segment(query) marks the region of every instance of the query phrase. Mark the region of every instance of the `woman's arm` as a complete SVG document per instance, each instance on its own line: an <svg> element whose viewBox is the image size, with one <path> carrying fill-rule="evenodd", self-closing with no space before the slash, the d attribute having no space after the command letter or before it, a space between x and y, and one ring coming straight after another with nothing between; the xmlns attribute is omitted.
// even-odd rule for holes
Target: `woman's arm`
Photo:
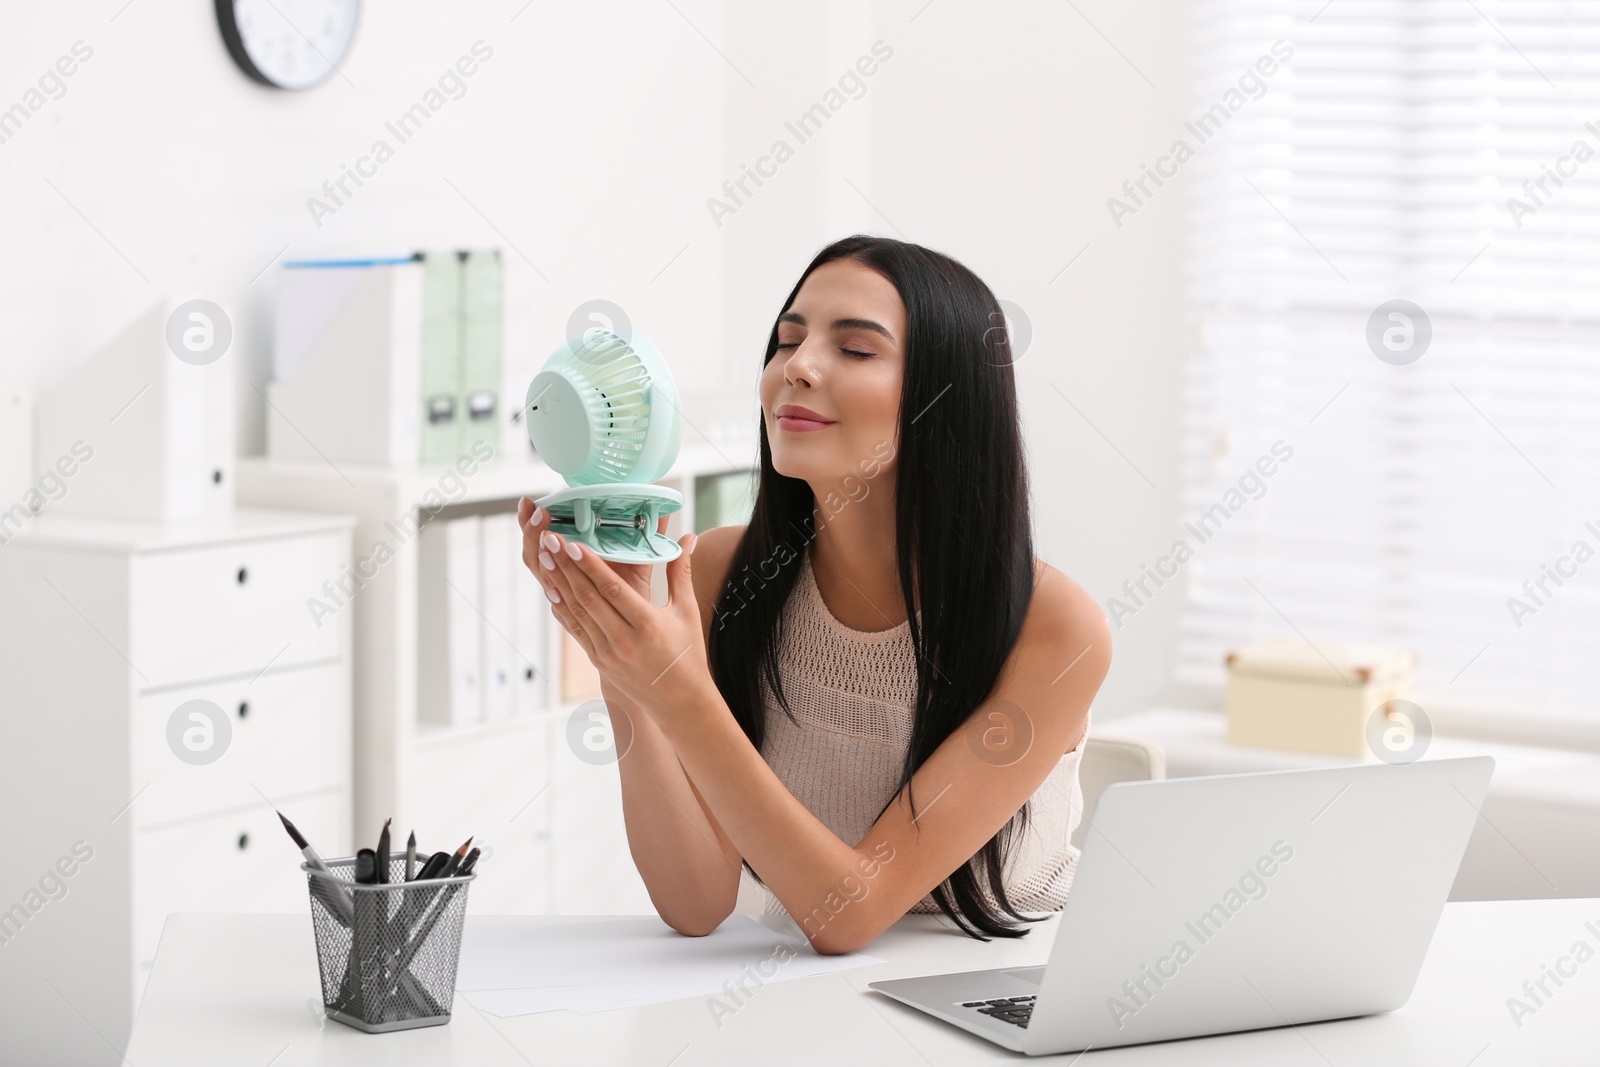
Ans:
<svg viewBox="0 0 1600 1067"><path fill-rule="evenodd" d="M904 791L859 842L843 842L792 795L749 742L714 686L651 712L716 819L821 954L848 953L870 942L979 851L1035 792L1065 753L1076 747L1084 732L1089 706L1110 665L1110 634L1103 613L1080 587L1057 574L1041 584L1015 650L990 698L924 762L913 777L915 815ZM988 745L996 729L1012 732L996 749ZM1028 739L1021 757L1012 749L1025 733Z"/></svg>
<svg viewBox="0 0 1600 1067"><path fill-rule="evenodd" d="M1084 734L1089 706L1110 665L1110 631L1103 612L1081 587L1045 568L1017 642L989 697L919 767L910 784L920 801L914 813L903 792L858 843L843 842L787 789L736 722L705 664L705 642L687 552L667 565L669 602L659 608L646 601L590 550L545 534L560 616L596 665L658 725L717 823L821 953L849 952L871 941L980 850L1019 810ZM1003 723L1005 740L991 748L990 739ZM868 893L854 894L864 876L871 879Z"/></svg>
<svg viewBox="0 0 1600 1067"><path fill-rule="evenodd" d="M624 817L630 852L661 918L680 933L698 937L716 928L734 909L743 860L706 808L703 800L690 783L679 759L649 715L640 711L637 702L627 697L601 672L601 692L609 710L616 752L625 754L619 761ZM519 502L518 519L523 531L523 559L529 570L548 589L552 574L539 561L539 537L550 525L550 517L526 498ZM651 596L651 567L647 565L613 565L615 572L645 599ZM713 597L714 589L707 583L697 587L703 597ZM664 535L668 520L662 516L657 531ZM564 611L554 611L552 616L565 625Z"/></svg>
<svg viewBox="0 0 1600 1067"><path fill-rule="evenodd" d="M703 936L719 926L735 908L743 859L715 821L709 818L700 795L689 780L677 754L653 719L602 678L602 694L611 713L616 751L625 755L619 760L624 815L631 854L660 917L678 932L691 936Z"/></svg>

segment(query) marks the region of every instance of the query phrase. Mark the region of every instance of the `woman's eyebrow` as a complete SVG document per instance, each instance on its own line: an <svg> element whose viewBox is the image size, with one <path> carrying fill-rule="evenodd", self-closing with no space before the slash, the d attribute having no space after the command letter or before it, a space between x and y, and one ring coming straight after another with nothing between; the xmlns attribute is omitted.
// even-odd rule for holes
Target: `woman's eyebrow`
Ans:
<svg viewBox="0 0 1600 1067"><path fill-rule="evenodd" d="M892 333L881 324L873 320L857 318L842 318L834 321L831 328L836 331L847 329L867 329L880 333L891 341L895 340ZM789 322L804 326L808 325L803 316L793 312L787 312L780 315L779 322Z"/></svg>

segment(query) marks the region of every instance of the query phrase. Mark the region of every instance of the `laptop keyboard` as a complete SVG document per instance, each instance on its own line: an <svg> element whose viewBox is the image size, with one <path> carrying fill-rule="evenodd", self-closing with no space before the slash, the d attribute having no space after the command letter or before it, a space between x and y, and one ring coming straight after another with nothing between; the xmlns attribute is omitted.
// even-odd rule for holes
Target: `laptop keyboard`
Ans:
<svg viewBox="0 0 1600 1067"><path fill-rule="evenodd" d="M962 1002L961 1006L1015 1025L1026 1028L1030 1021L1036 994L988 1000L981 1000Z"/></svg>

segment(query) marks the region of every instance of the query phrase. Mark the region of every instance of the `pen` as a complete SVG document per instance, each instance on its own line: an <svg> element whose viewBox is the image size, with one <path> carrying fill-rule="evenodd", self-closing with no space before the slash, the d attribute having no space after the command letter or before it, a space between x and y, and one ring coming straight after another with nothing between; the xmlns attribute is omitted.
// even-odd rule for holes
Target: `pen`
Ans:
<svg viewBox="0 0 1600 1067"><path fill-rule="evenodd" d="M374 883L385 884L389 882L390 862L390 827L392 817L385 820L379 839L375 855L375 861L376 865Z"/></svg>
<svg viewBox="0 0 1600 1067"><path fill-rule="evenodd" d="M412 881L415 876L416 854L416 836L413 829L408 838L405 865L405 881Z"/></svg>
<svg viewBox="0 0 1600 1067"><path fill-rule="evenodd" d="M471 874L474 867L480 855L480 848L474 847L467 855L459 867L454 873L456 877L463 877Z"/></svg>
<svg viewBox="0 0 1600 1067"><path fill-rule="evenodd" d="M464 890L466 886L457 884L443 887L434 896L440 899L430 901L434 906L426 912L416 926L415 932L408 937L396 961L397 969L403 971L407 969L441 918L450 910L450 906L458 892ZM453 876L464 877L463 871L458 869Z"/></svg>
<svg viewBox="0 0 1600 1067"><path fill-rule="evenodd" d="M355 867L355 882L359 884L374 884L376 880L376 854L373 849L363 848L357 851Z"/></svg>
<svg viewBox="0 0 1600 1067"><path fill-rule="evenodd" d="M352 917L350 902L335 889L319 878L311 878L313 890L342 925L349 927ZM284 827L311 867L332 877L336 877L318 852L282 813L278 813Z"/></svg>

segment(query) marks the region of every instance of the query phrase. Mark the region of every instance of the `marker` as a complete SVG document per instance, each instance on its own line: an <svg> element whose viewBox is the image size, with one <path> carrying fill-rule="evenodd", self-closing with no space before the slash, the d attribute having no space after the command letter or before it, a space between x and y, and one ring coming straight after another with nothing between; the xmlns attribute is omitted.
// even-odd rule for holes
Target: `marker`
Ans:
<svg viewBox="0 0 1600 1067"><path fill-rule="evenodd" d="M438 878L450 859L450 853L440 851L432 854L422 867L417 876L417 880Z"/></svg>

